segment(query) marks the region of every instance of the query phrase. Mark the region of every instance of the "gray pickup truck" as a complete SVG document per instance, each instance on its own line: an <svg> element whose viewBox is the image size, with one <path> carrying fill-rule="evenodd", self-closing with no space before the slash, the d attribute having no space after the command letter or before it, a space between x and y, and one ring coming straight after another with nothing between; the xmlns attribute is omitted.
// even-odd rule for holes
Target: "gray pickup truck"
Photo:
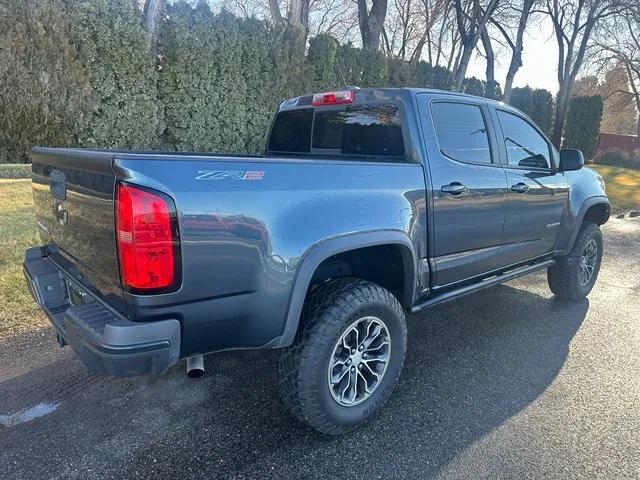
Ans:
<svg viewBox="0 0 640 480"><path fill-rule="evenodd" d="M595 284L604 248L599 227L609 219L610 208L601 176L584 166L581 152L574 150L557 151L537 126L519 111L502 103L460 94L420 89L348 89L340 91L306 95L284 101L276 114L263 156L33 148L32 180L36 217L43 245L26 251L24 271L32 296L51 321L61 345L69 344L88 368L121 376L161 374L183 357L196 363L205 353L234 349L281 348L278 370L284 402L298 418L325 433L340 435L372 417L389 397L403 365L407 341L405 315L544 268L551 291L561 299L576 300L585 297Z"/></svg>

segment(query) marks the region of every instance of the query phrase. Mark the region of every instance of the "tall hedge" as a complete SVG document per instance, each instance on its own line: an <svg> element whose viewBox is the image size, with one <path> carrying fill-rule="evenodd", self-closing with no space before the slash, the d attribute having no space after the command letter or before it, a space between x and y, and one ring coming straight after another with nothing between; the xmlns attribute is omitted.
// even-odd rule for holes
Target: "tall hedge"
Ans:
<svg viewBox="0 0 640 480"><path fill-rule="evenodd" d="M257 153L262 150L271 117L279 102L283 99L305 91L307 81L303 35L295 30L272 30L265 23L252 19L240 19L225 11L215 15L204 1L194 8L184 2L169 6L160 41L162 57L159 84L159 99L165 110L166 126L162 135L163 146L177 150Z"/></svg>
<svg viewBox="0 0 640 480"><path fill-rule="evenodd" d="M452 72L424 61L408 62L340 43L326 33L310 39L306 50L305 32L295 28L277 28L257 19L240 19L227 12L213 13L206 0L169 2L162 24L157 58L150 53L137 0L0 0L0 161L27 161L30 148L35 145L75 146L101 148L161 148L173 150L255 153L262 151L269 126L279 102L293 96L351 85L363 87L418 87L451 90ZM549 91L526 88L513 90L513 104L526 112L547 132L551 127L553 99ZM464 92L499 99L501 86L471 77L464 81Z"/></svg>
<svg viewBox="0 0 640 480"><path fill-rule="evenodd" d="M90 113L96 104L93 96L88 74L68 40L71 26L61 2L57 0L22 0L18 1L2 0L0 4L0 163L28 161L30 149L35 145L54 146L64 146L74 143L74 138L84 130L90 118Z"/></svg>
<svg viewBox="0 0 640 480"><path fill-rule="evenodd" d="M310 39L307 57L309 65L309 70L310 78L313 89L322 90L327 90L341 86L345 82L343 66L342 50L340 45L336 39L329 35L325 34L322 34Z"/></svg>
<svg viewBox="0 0 640 480"><path fill-rule="evenodd" d="M154 60L149 53L144 30L141 24L141 13L135 0L66 0L66 7L72 27L70 41L77 51L78 57L88 74L96 102L89 123L79 136L77 143L84 147L117 148L149 148L156 145L157 134L162 128L161 115L156 92L157 75Z"/></svg>
<svg viewBox="0 0 640 480"><path fill-rule="evenodd" d="M586 158L593 158L596 151L598 137L603 110L603 103L602 96L577 96L572 98L568 110L564 133L563 148L573 148L581 150Z"/></svg>
<svg viewBox="0 0 640 480"><path fill-rule="evenodd" d="M242 76L246 86L245 96L243 100L244 106L244 145L240 152L251 153L259 153L263 151L273 113L282 99L277 97L272 87L272 76L275 67L271 57L271 51L273 47L270 42L273 34L265 23L254 19L241 20L241 29L243 33L242 48Z"/></svg>
<svg viewBox="0 0 640 480"><path fill-rule="evenodd" d="M527 87L514 88L512 92L510 104L526 113L545 133L550 134L553 122L553 96L548 90L542 89L536 89L526 86Z"/></svg>
<svg viewBox="0 0 640 480"><path fill-rule="evenodd" d="M238 21L228 15L215 16L203 2L194 9L182 2L168 10L168 19L164 27L160 47L164 55L159 86L160 99L165 109L166 126L163 138L165 143L178 150L213 150L222 151L245 150L242 120L245 114L244 95L247 89L241 74L242 47Z"/></svg>

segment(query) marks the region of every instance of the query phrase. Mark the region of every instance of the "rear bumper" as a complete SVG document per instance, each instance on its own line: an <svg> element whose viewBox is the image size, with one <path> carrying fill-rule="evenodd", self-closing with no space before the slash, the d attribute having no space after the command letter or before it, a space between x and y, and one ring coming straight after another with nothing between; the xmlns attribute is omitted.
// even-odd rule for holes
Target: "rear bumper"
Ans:
<svg viewBox="0 0 640 480"><path fill-rule="evenodd" d="M67 285L74 280L48 257L42 255L41 248L31 248L26 251L23 269L27 285L35 301L50 320L62 345L68 343L83 362L92 370L109 373L115 376L132 376L161 374L177 362L180 352L180 323L174 319L145 322L132 322L116 312L94 295L84 289L85 303L77 305L70 305Z"/></svg>

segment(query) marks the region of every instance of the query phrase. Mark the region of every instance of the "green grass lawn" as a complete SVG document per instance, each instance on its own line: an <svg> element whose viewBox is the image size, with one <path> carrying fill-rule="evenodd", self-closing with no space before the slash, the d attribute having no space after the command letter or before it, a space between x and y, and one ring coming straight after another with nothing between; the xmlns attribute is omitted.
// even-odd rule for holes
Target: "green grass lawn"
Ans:
<svg viewBox="0 0 640 480"><path fill-rule="evenodd" d="M604 177L606 185L606 192L612 205L612 214L626 213L631 210L636 210L640 209L640 170L636 170L602 165L589 165L589 167L597 171Z"/></svg>
<svg viewBox="0 0 640 480"><path fill-rule="evenodd" d="M47 325L47 321L32 299L26 288L22 272L22 263L24 250L39 243L33 212L31 185L30 180L0 180L0 263L0 339L23 331L36 329ZM599 165L592 165L605 179L607 186L607 192L612 204L614 214L640 208L640 171Z"/></svg>
<svg viewBox="0 0 640 480"><path fill-rule="evenodd" d="M22 271L22 265L24 250L28 247L39 244L39 240L35 225L30 180L0 180L0 246L0 314L0 339L22 331L31 330L47 325L47 321L36 305L27 290Z"/></svg>

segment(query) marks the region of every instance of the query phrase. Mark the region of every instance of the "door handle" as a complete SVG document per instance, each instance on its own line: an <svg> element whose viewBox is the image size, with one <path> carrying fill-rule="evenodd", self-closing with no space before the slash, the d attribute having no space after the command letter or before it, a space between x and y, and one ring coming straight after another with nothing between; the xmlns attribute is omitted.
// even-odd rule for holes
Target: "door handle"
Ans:
<svg viewBox="0 0 640 480"><path fill-rule="evenodd" d="M514 192L521 193L525 193L529 190L529 186L523 182L519 182L511 186L511 190Z"/></svg>
<svg viewBox="0 0 640 480"><path fill-rule="evenodd" d="M466 186L458 182L451 182L450 184L441 186L441 192L454 196L460 195L465 193L469 191Z"/></svg>

